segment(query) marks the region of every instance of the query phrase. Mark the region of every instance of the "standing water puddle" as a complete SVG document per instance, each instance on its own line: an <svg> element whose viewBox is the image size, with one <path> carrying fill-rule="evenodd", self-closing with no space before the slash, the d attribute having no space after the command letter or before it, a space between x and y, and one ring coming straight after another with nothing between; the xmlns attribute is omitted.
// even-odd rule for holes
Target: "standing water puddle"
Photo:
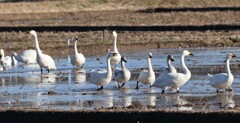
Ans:
<svg viewBox="0 0 240 123"><path fill-rule="evenodd" d="M153 87L151 90L148 85L140 84L140 89L134 89L136 85L136 79L141 68L147 68L147 62L148 52L152 52L153 56L152 63L154 70L158 71L161 66L166 66L166 58L168 54L174 55L175 62L174 64L178 69L181 63L179 59L183 49L158 49L131 51L124 51L120 53L128 58L126 66L132 71L133 71L131 80L127 82L124 88L119 90L116 83L112 81L109 85L104 86L104 90L98 92L96 86L90 83L89 76L89 72L93 69L102 69L106 68L106 63L105 56L98 57L99 61L95 56L87 57L85 69L73 69L68 58L62 58L59 56L54 56L55 62L58 69L49 73L46 71L41 75L39 67L37 64L29 65L19 64L13 67L8 66L8 70L0 72L0 107L9 108L28 108L66 110L85 110L117 108L118 109L125 108L140 109L144 108L173 110L214 110L234 108L235 106L240 104L238 100L240 97L239 80L240 78L238 68L238 58L231 60L233 74L235 77L232 87L234 91L232 92L216 93L216 89L210 86L207 73L224 72L224 62L225 58L228 53L233 53L240 57L240 48L233 47L235 48L205 48L189 49L194 56L185 58L186 64L192 73L192 76L189 82L180 89L180 93L176 95L175 91L167 91L167 94L161 94L161 89Z"/></svg>

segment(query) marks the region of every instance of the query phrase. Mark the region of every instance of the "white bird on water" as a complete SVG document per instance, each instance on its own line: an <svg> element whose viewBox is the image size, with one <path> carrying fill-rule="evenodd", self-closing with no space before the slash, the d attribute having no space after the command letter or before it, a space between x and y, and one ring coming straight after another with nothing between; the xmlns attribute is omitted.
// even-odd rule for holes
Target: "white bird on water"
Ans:
<svg viewBox="0 0 240 123"><path fill-rule="evenodd" d="M121 60L121 56L119 52L118 53L117 44L117 35L116 31L113 31L114 40L113 47L113 52L117 54L115 55L111 58L111 63L110 61L111 65L116 65L117 67L117 65L120 61Z"/></svg>
<svg viewBox="0 0 240 123"><path fill-rule="evenodd" d="M168 73L176 73L177 71L173 65L171 64L175 62L175 60L174 60L172 55L168 55L167 58L167 66L162 67L160 68L161 70L160 71L164 72L161 74Z"/></svg>
<svg viewBox="0 0 240 123"><path fill-rule="evenodd" d="M98 86L96 87L101 86L97 89L99 90L102 90L104 85L106 85L111 81L112 77L112 69L110 63L110 59L117 53L112 53L110 50L107 55L107 71L105 70L97 70L91 71L90 75L91 81L94 84Z"/></svg>
<svg viewBox="0 0 240 123"><path fill-rule="evenodd" d="M228 73L221 73L213 75L209 74L208 75L210 78L210 85L211 85L217 89L217 92L219 91L218 89L224 89L225 87L226 91L232 91L231 86L234 79L234 78L231 72L229 64L231 63L229 63L231 59L236 57L236 55L231 53L227 55L226 58L226 72Z"/></svg>
<svg viewBox="0 0 240 123"><path fill-rule="evenodd" d="M82 53L78 53L77 44L78 38L76 35L74 39L75 40L74 43L74 51L71 55L70 57L71 61L71 64L74 66L82 68L84 66L85 62L85 58L83 54Z"/></svg>
<svg viewBox="0 0 240 123"><path fill-rule="evenodd" d="M21 62L27 64L33 64L37 63L36 59L37 55L36 50L27 50L23 51L19 54L18 54L14 52L10 55L15 58L18 62Z"/></svg>
<svg viewBox="0 0 240 123"><path fill-rule="evenodd" d="M140 88L138 87L138 83L141 82L144 84L150 84L150 89L152 85L155 80L155 74L152 67L151 61L152 57L152 53L149 52L148 63L148 69L146 70L142 70L139 75L137 80L137 84L136 89Z"/></svg>
<svg viewBox="0 0 240 123"><path fill-rule="evenodd" d="M17 60L13 57L7 56L6 57L3 49L0 49L0 61L2 66L16 65L17 64Z"/></svg>
<svg viewBox="0 0 240 123"><path fill-rule="evenodd" d="M33 30L32 31L31 29L30 34L34 36L35 40L36 49L37 55L37 62L39 65L41 69L41 73L43 72L43 68L46 68L49 74L50 70L56 70L56 67L54 61L51 56L47 55L48 54L43 54L41 50L40 49L38 42L38 40L36 32Z"/></svg>
<svg viewBox="0 0 240 123"><path fill-rule="evenodd" d="M114 77L113 79L118 83L118 87L120 88L124 86L125 84L125 82L129 81L129 80L131 76L131 72L126 68L125 63L127 63L126 57L122 56L121 59L121 69L116 69L114 73ZM122 84L120 87L119 83L123 83Z"/></svg>
<svg viewBox="0 0 240 123"><path fill-rule="evenodd" d="M191 77L191 73L185 64L184 60L185 56L194 55L187 50L184 50L181 56L181 64L183 71L183 73L176 73L178 72L173 73L169 72L171 73L166 73L158 77L154 83L154 86L159 87L163 89L162 92L163 93L166 91L164 90L171 89L176 89L178 94L179 92L180 87L182 87Z"/></svg>

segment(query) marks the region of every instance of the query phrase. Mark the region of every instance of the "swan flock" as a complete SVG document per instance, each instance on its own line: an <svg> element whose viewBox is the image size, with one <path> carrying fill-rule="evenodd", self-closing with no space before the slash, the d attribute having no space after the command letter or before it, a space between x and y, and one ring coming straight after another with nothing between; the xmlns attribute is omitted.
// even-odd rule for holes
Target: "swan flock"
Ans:
<svg viewBox="0 0 240 123"><path fill-rule="evenodd" d="M153 54L150 51L147 56L148 67L140 72L138 77L136 81L136 89L139 89L139 83L148 84L151 89L152 86L156 87L161 88L163 93L168 90L176 90L177 93L179 93L180 88L186 84L190 80L191 76L191 72L185 63L185 57L192 56L194 55L188 50L183 50L183 51L180 57L181 67L182 72L177 71L173 64L175 60L171 54L167 56L166 66L160 68L159 76L157 78L153 68L152 63ZM127 58L119 53L117 46L117 34L114 30L112 34L114 38L113 43L113 49L108 51L106 58L106 69L100 70L92 70L90 73L90 81L97 86L98 90L102 90L104 86L108 84L113 80L118 83L118 88L122 88L131 78L131 71L127 67L125 63L127 63ZM38 64L42 74L44 67L49 73L51 69L52 70L56 70L57 68L53 59L50 55L44 54L40 48L38 39L36 31L32 30L29 32L34 38L35 46L36 50L25 50L18 54L14 52L12 52L11 56L5 56L3 49L0 49L0 70L6 70L6 66L11 65L15 65L21 62L27 65L30 64ZM234 80L234 77L231 72L230 67L230 60L237 56L234 54L230 53L226 55L225 63L226 73L213 74L208 74L209 84L213 87L219 92L219 89L224 89L227 91L232 91L231 86ZM76 66L77 67L83 68L87 62L83 54L79 52L77 46L78 38L76 35L74 38L74 45L73 50L74 50L70 56L70 61L75 70ZM116 68L120 62L122 68Z"/></svg>

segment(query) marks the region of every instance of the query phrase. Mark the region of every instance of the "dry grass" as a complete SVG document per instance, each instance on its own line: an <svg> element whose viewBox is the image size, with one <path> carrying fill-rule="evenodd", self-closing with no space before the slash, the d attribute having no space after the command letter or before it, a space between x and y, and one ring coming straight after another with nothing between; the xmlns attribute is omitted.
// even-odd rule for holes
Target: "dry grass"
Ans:
<svg viewBox="0 0 240 123"><path fill-rule="evenodd" d="M118 46L120 51L127 50L141 49L154 48L165 48L172 47L170 48L187 47L198 47L221 46L240 46L239 41L235 41L233 44L232 37L239 36L240 32L239 31L223 32L225 31L219 32L208 31L204 32L144 32L130 32L127 31L123 32L118 32ZM58 51L63 51L69 53L73 48L73 41L70 46L67 46L67 38L69 37L71 38L76 35L79 37L79 41L78 46L80 51L86 54L91 55L96 53L101 54L101 51L104 55L105 49L112 48L113 38L110 31L105 31L104 36L102 31L97 31L95 32L38 32L40 46L43 51L51 54L54 53L63 53ZM23 50L33 48L35 46L33 37L25 32L1 32L0 42L1 48L8 49L6 54L10 54L12 51L16 51ZM94 50L90 50L93 48Z"/></svg>
<svg viewBox="0 0 240 123"><path fill-rule="evenodd" d="M107 10L111 10L128 9L135 10L152 7L168 7L166 8L173 7L213 7L211 6L225 7L227 6L236 7L240 6L240 2L237 0L61 0L57 1L50 1L32 2L28 2L6 3L0 3L0 13L4 14L9 13L39 13L60 12L65 12L86 11L92 11Z"/></svg>

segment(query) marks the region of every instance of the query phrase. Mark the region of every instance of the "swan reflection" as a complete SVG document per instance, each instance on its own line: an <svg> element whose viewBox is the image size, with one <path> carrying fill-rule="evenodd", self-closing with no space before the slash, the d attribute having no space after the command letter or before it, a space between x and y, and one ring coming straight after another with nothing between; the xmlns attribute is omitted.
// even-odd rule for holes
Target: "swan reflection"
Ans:
<svg viewBox="0 0 240 123"><path fill-rule="evenodd" d="M193 107L192 107L190 102L189 102L185 99L180 96L181 95L175 94L169 94L167 95L163 95L162 94L160 103L164 105L162 106L173 107L173 105L175 109L176 108L178 110L193 110Z"/></svg>
<svg viewBox="0 0 240 123"><path fill-rule="evenodd" d="M233 98L233 94L231 93L218 93L216 96L217 98L220 102L221 103L221 107L220 108L228 109L232 109L236 106L235 105Z"/></svg>
<svg viewBox="0 0 240 123"><path fill-rule="evenodd" d="M84 68L78 68L73 70L75 77L76 84L77 83L82 83L86 82L86 72Z"/></svg>

